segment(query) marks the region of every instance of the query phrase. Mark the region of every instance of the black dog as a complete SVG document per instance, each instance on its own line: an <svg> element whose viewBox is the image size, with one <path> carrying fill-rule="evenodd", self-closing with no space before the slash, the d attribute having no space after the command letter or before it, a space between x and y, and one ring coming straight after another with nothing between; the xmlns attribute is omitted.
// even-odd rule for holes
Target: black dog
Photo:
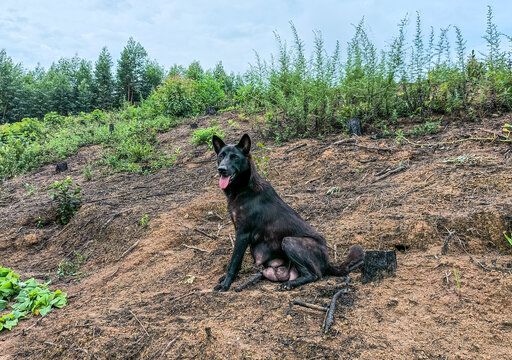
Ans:
<svg viewBox="0 0 512 360"><path fill-rule="evenodd" d="M213 136L212 141L218 157L219 185L227 197L228 209L236 230L236 239L233 253L226 275L219 280L220 284L215 287L215 291L227 291L239 271L244 254L249 245L255 264L264 266L263 275L269 280L282 282L281 289L291 289L319 279L328 274L337 275L346 275L351 267L365 259L365 251L358 245L352 246L345 261L339 266L330 265L325 239L308 224L278 196L272 186L259 175L250 154L251 140L245 133L237 145L226 145L218 136Z"/></svg>

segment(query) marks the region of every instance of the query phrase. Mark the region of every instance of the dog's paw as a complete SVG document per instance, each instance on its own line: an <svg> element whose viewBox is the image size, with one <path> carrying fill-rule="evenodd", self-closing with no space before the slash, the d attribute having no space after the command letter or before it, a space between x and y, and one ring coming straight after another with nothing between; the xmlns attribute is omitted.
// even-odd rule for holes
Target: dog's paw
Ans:
<svg viewBox="0 0 512 360"><path fill-rule="evenodd" d="M291 290L294 288L290 285L289 281L285 282L280 285L280 290L287 291L287 290Z"/></svg>
<svg viewBox="0 0 512 360"><path fill-rule="evenodd" d="M226 277L226 275L223 275L223 276L219 278L218 282L220 283L224 282L224 281Z"/></svg>
<svg viewBox="0 0 512 360"><path fill-rule="evenodd" d="M225 292L229 290L229 286L225 286L221 284L220 284L216 286L215 286L213 290L217 292Z"/></svg>

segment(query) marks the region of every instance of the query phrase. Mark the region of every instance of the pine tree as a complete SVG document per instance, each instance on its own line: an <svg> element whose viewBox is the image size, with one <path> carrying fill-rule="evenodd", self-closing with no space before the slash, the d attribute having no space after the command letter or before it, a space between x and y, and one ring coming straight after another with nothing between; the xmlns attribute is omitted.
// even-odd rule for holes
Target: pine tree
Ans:
<svg viewBox="0 0 512 360"><path fill-rule="evenodd" d="M127 44L121 54L120 60L118 60L117 79L117 89L120 100L125 100L129 103L139 102L141 97L143 84L143 75L147 60L147 53L140 43L136 42L132 37L130 37Z"/></svg>
<svg viewBox="0 0 512 360"><path fill-rule="evenodd" d="M108 47L103 47L95 64L93 87L93 92L95 99L95 106L102 109L110 109L113 107L114 95L114 82L112 72L112 64L113 66L112 58L107 48Z"/></svg>

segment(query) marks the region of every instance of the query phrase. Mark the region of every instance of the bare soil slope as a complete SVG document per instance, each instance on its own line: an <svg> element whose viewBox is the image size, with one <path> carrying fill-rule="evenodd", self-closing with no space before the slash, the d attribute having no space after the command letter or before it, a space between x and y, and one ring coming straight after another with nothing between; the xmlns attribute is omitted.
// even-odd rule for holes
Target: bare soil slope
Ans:
<svg viewBox="0 0 512 360"><path fill-rule="evenodd" d="M214 359L512 359L512 256L502 231L512 231L512 145L495 141L458 141L470 137L492 137L511 116L497 116L477 124L447 124L439 134L419 137L411 141L437 146L396 145L392 138L374 140L367 136L335 144L342 136L292 142L278 147L262 137L259 129L240 121L241 129L231 129L226 120L238 118L235 112L197 119L198 127L207 127L213 119L226 129L228 143L237 141L244 132L272 147L268 177L282 198L327 238L331 259L339 262L350 245L357 242L369 249L395 249L398 253L397 277L362 285L357 274L352 275L351 292L340 299L333 327L327 335L322 333L323 312L291 306L290 301L299 300L322 305L328 303L343 279L333 277L286 292L276 291L277 284L263 281L241 292L215 293L211 291L229 262L234 233L218 183L213 151L189 144L191 129L187 124L160 135L162 150L172 152L178 146L182 149L175 166L149 175L122 173L104 177L97 168L93 180L85 182L82 169L88 161L100 158L102 148L89 146L67 160L70 170L57 175L53 164L31 174L6 181L0 189L0 265L14 269L24 278L33 276L42 281L50 274L53 289L60 288L69 294L68 306L40 319L23 320L14 330L0 333L0 359L103 359L108 358L131 359L189 358ZM49 221L38 227L38 220L55 217L55 210L45 187L69 175L83 186L83 207L68 225L63 227ZM78 276L55 277L59 262L76 260L75 251L88 257ZM259 271L247 253L238 282ZM449 232L454 232L444 256L440 252ZM142 227L139 220L146 214L150 215L147 229ZM28 196L25 184L36 185L35 193ZM460 297L453 272L454 266L460 278Z"/></svg>

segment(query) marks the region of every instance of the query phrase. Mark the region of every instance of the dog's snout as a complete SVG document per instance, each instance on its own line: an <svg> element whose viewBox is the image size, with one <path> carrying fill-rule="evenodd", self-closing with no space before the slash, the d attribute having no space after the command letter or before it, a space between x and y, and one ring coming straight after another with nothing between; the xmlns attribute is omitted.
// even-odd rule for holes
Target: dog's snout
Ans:
<svg viewBox="0 0 512 360"><path fill-rule="evenodd" d="M226 175L227 173L227 169L224 165L220 165L218 168L218 171L220 175Z"/></svg>

